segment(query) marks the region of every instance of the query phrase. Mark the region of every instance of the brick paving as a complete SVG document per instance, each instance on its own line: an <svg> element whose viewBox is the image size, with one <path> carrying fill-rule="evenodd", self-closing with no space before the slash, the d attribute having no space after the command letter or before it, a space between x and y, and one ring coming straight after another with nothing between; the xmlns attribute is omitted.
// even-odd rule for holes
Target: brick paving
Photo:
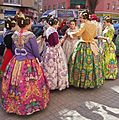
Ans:
<svg viewBox="0 0 119 120"><path fill-rule="evenodd" d="M110 81L106 80L104 85L101 87L97 89L85 89L87 90L75 88L71 87L70 88L63 91L53 91L51 92L50 101L48 106L45 110L41 111L29 116L19 116L14 114L10 114L6 113L0 106L0 120L119 120L119 77L118 79L113 81L109 80Z"/></svg>

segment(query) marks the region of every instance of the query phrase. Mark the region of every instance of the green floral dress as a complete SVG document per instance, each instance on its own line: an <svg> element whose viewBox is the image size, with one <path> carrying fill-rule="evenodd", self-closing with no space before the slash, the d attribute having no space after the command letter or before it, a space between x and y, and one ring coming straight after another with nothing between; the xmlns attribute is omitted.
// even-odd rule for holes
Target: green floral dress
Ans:
<svg viewBox="0 0 119 120"><path fill-rule="evenodd" d="M102 62L102 58L99 50L98 55L94 55L92 48L91 50L91 45L92 43L79 40L76 47L73 51L69 59L68 65L68 69L69 81L70 85L75 86L73 87L86 88L93 88L98 87L102 85L103 85L104 81L103 62L102 64L101 60ZM93 28L93 24L89 29L87 27L85 28L82 27L82 29L86 29L82 32L81 30L80 33L82 33L81 35L82 37L85 32L88 37L89 37L88 33L92 34L93 29L94 30L96 31L97 30Z"/></svg>
<svg viewBox="0 0 119 120"><path fill-rule="evenodd" d="M113 26L107 26L103 32L103 36L108 38L110 38L106 41L103 40L103 46L104 44L103 48L104 46L103 55L104 60L103 58L104 65L103 63L104 67L104 73L105 79L116 79L117 77L118 72L117 61L116 55L115 53L116 47L112 40L114 35L114 30Z"/></svg>

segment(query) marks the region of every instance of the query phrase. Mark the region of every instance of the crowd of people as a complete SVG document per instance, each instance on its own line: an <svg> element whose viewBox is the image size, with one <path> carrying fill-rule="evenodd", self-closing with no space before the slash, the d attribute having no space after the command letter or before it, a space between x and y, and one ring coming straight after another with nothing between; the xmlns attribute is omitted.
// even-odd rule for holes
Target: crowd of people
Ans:
<svg viewBox="0 0 119 120"><path fill-rule="evenodd" d="M115 52L116 48L113 42L114 30L112 23L112 19L107 16L104 19L104 27L99 23L97 18L94 14L90 16L88 9L80 13L79 18L81 24L79 28L75 19L69 21L69 28L66 30L61 39L59 39L59 34L58 30L60 23L58 18L48 18L44 25L44 33L40 36L38 38L31 32L32 20L31 18L26 16L22 13L17 15L13 18L9 18L9 19L5 21L5 28L7 29L4 35L4 40L6 47L2 63L0 70L2 71L2 90L1 96L2 106L5 111L9 113L15 113L19 115L29 115L37 111L42 110L46 108L50 100L50 90L63 90L72 86L80 88L98 88L103 85L105 80L113 80L117 79L118 73L117 60Z"/></svg>

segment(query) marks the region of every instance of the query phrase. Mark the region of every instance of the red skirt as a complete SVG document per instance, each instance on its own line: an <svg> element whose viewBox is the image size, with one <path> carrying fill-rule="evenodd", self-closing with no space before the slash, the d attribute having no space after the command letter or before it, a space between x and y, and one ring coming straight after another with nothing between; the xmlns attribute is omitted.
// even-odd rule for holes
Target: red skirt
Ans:
<svg viewBox="0 0 119 120"><path fill-rule="evenodd" d="M3 71L1 72L4 72L6 68L6 67L11 59L12 59L13 55L12 51L10 49L6 49L5 53L3 57L3 61L0 69Z"/></svg>

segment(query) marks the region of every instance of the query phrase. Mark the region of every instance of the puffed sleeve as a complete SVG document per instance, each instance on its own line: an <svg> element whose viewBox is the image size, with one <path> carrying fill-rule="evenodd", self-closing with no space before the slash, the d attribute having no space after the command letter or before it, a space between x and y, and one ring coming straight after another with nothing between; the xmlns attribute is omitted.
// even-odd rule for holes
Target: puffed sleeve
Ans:
<svg viewBox="0 0 119 120"><path fill-rule="evenodd" d="M105 36L106 37L108 37L112 42L114 35L114 30L113 29L109 29Z"/></svg>
<svg viewBox="0 0 119 120"><path fill-rule="evenodd" d="M59 42L58 34L55 32L53 33L51 33L48 38L48 41L50 46L54 46L58 44Z"/></svg>

